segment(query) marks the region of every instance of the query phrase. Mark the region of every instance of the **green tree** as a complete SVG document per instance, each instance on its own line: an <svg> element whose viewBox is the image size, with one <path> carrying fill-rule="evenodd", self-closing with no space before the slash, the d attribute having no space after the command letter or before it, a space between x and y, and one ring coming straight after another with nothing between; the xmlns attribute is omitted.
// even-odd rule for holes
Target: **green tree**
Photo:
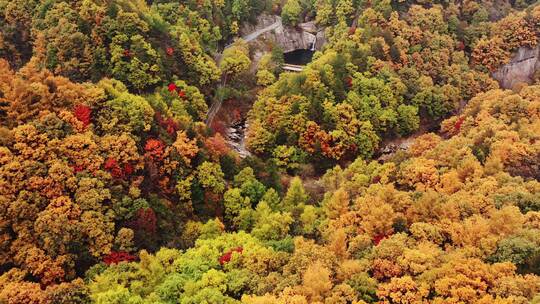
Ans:
<svg viewBox="0 0 540 304"><path fill-rule="evenodd" d="M283 169L288 170L294 170L298 169L303 162L304 162L305 156L299 149L294 146L290 146L280 145L275 148L273 152L273 158L275 161L277 166Z"/></svg>
<svg viewBox="0 0 540 304"><path fill-rule="evenodd" d="M136 35L129 37L124 34L114 36L111 45L111 69L113 77L122 81L129 86L138 90L142 90L161 81L160 75L162 71L160 58L156 52L149 43L147 43L141 35Z"/></svg>
<svg viewBox="0 0 540 304"><path fill-rule="evenodd" d="M298 206L305 205L308 201L309 197L305 190L301 179L296 176L291 181L288 189L282 201L282 206L283 210L291 210Z"/></svg>
<svg viewBox="0 0 540 304"><path fill-rule="evenodd" d="M397 127L399 135L405 135L409 134L418 129L420 121L418 114L418 108L414 106L410 105L402 105L404 104L398 106L397 111L398 118L397 119Z"/></svg>
<svg viewBox="0 0 540 304"><path fill-rule="evenodd" d="M287 1L283 7L281 14L282 19L284 23L284 24L296 26L300 20L301 14L302 12L302 8L299 1L297 0L287 0Z"/></svg>
<svg viewBox="0 0 540 304"><path fill-rule="evenodd" d="M540 253L537 244L538 240L535 242L525 237L519 236L514 236L502 240L497 244L497 248L494 254L489 257L489 260L495 262L504 262L509 261L516 265L520 266L524 266L528 262L531 257Z"/></svg>
<svg viewBox="0 0 540 304"><path fill-rule="evenodd" d="M206 161L197 167L197 177L203 188L212 192L216 194L221 194L225 189L225 184L224 175L219 164Z"/></svg>
<svg viewBox="0 0 540 304"><path fill-rule="evenodd" d="M261 201L263 201L267 203L270 208L274 211L279 211L280 204L280 200L281 200L277 191L273 188L269 188L265 193L261 199Z"/></svg>
<svg viewBox="0 0 540 304"><path fill-rule="evenodd" d="M282 240L288 233L293 220L291 216L288 212L273 212L267 204L266 202L261 202L257 207L254 214L255 222L251 234L256 237L262 240Z"/></svg>
<svg viewBox="0 0 540 304"><path fill-rule="evenodd" d="M258 70L256 75L257 79L257 84L263 86L267 86L275 82L276 78L273 73L272 74L269 70L263 69L262 70Z"/></svg>
<svg viewBox="0 0 540 304"><path fill-rule="evenodd" d="M249 48L246 42L240 39L234 42L232 46L224 50L219 66L223 73L229 78L233 78L247 71L251 65L251 61L249 57Z"/></svg>
<svg viewBox="0 0 540 304"><path fill-rule="evenodd" d="M225 217L226 220L233 224L233 226L238 227L240 223L238 218L242 210L246 208L251 208L251 203L249 197L244 197L241 190L237 188L231 188L224 193L224 197Z"/></svg>
<svg viewBox="0 0 540 304"><path fill-rule="evenodd" d="M107 107L103 109L98 120L99 127L108 132L113 134L130 133L140 134L141 132L150 130L152 121L153 121L154 111L146 99L140 96L131 94L125 91L119 93L119 95L105 102Z"/></svg>

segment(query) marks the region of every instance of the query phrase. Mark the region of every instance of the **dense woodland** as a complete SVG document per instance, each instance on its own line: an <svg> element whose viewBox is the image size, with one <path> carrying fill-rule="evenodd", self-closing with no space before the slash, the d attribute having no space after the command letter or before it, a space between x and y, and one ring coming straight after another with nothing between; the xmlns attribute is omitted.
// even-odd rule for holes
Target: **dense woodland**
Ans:
<svg viewBox="0 0 540 304"><path fill-rule="evenodd" d="M112 303L253 304L475 303L479 304L540 303L540 82L522 83L504 90L491 76L521 47L536 48L540 37L540 7L532 0L147 0L0 0L0 304ZM279 15L290 28L309 20L324 28L327 42L301 73L283 72L283 51L276 44L255 63L251 45L239 39L242 26L255 23L260 14ZM215 100L240 100L250 104L246 142L251 155L242 159L228 144L223 124L206 125L208 110ZM385 162L376 159L384 142L416 135L409 149L396 151Z"/></svg>

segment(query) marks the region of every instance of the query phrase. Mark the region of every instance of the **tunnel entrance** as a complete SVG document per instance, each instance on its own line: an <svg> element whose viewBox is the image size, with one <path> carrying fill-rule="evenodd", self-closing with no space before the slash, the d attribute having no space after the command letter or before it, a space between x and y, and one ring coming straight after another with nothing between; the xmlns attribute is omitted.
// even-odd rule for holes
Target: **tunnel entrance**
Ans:
<svg viewBox="0 0 540 304"><path fill-rule="evenodd" d="M314 50L302 49L298 49L290 52L284 53L284 60L286 64L299 65L305 65L312 61L313 53L314 55Z"/></svg>

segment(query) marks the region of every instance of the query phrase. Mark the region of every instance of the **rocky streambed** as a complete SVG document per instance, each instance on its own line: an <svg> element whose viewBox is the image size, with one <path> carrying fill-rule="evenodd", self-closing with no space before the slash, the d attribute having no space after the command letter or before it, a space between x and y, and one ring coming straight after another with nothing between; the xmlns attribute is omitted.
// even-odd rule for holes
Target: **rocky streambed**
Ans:
<svg viewBox="0 0 540 304"><path fill-rule="evenodd" d="M226 138L227 142L231 147L233 149L240 155L240 157L244 158L252 154L247 150L245 141L246 133L248 126L247 122L245 118L240 120L233 123L227 127L226 132Z"/></svg>

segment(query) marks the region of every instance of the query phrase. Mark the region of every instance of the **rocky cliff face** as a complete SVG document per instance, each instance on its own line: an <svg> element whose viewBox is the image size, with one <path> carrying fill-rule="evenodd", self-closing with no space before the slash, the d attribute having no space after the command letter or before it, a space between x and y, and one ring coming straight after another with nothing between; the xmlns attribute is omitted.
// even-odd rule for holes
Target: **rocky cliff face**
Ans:
<svg viewBox="0 0 540 304"><path fill-rule="evenodd" d="M522 47L517 52L508 64L501 67L495 72L492 74L493 78L497 80L502 88L509 89L521 82L529 83L530 84L533 80L534 75L537 70L540 69L540 45L533 49Z"/></svg>
<svg viewBox="0 0 540 304"><path fill-rule="evenodd" d="M271 31L260 34L254 41L258 42L265 41L271 41L283 48L284 52L288 52L300 49L309 49L320 50L325 42L324 33L324 29L317 28L314 22L309 22L301 24L296 27L285 26L281 23L281 19L279 16L263 14L264 15L259 16L255 25L247 25L242 28L240 33L243 37L267 27L279 21L279 25Z"/></svg>

